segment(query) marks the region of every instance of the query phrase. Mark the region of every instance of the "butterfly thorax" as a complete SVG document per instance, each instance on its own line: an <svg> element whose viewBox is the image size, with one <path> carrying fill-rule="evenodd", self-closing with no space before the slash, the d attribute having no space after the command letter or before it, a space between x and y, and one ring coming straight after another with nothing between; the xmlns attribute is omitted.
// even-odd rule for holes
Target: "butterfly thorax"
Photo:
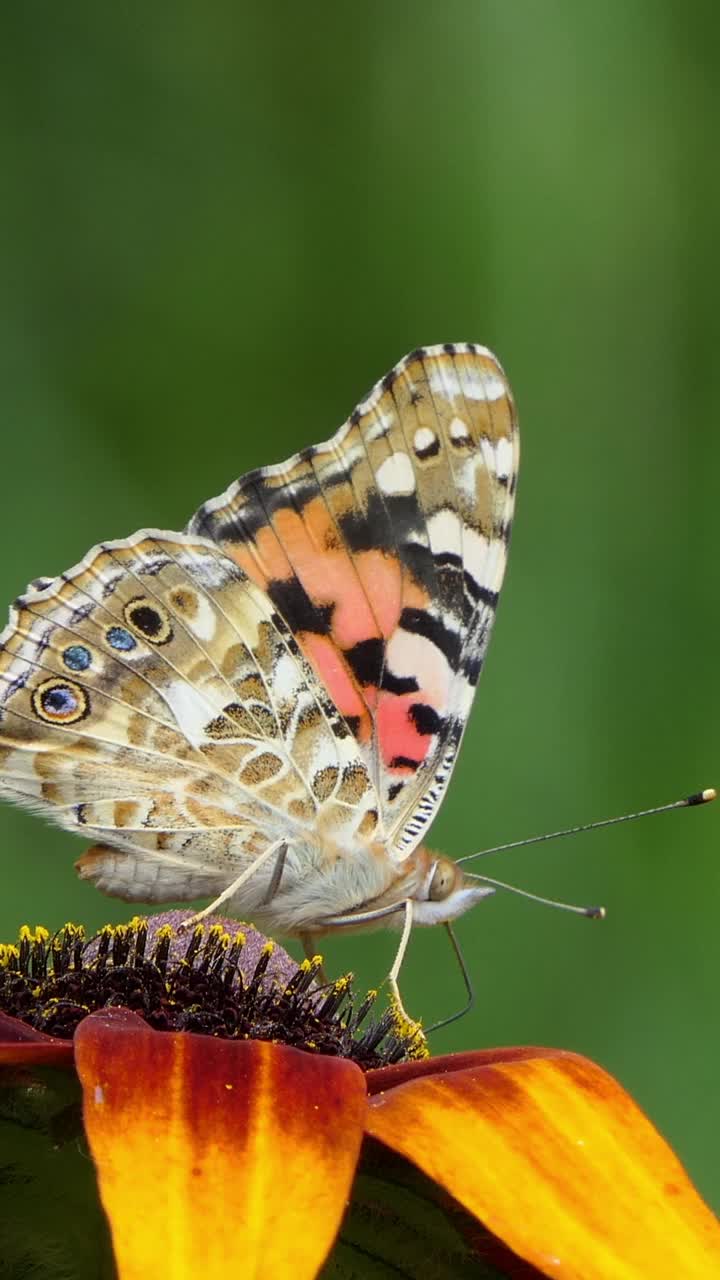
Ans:
<svg viewBox="0 0 720 1280"><path fill-rule="evenodd" d="M455 919L492 891L469 881L459 866L450 859L421 846L400 862L393 862L383 842L375 842L347 852L335 848L289 851L282 884L271 901L257 904L253 911L253 919L264 928L286 934L322 934L335 928L339 916L347 921L342 928L352 931L383 927L402 927L404 903L412 902L414 920L420 924L433 924ZM308 892L306 870L309 858L315 863L312 892ZM369 920L366 916L388 911ZM358 916L357 925L352 924L352 916Z"/></svg>
<svg viewBox="0 0 720 1280"><path fill-rule="evenodd" d="M254 922L267 931L287 935L325 932L323 921L365 909L367 903L374 907L400 903L420 888L424 870L412 857L398 863L391 859L383 842L375 841L344 848L331 839L294 839L288 842L280 882L268 901L267 889L272 879L271 869L251 881L239 899L233 901L234 910L244 916L251 915Z"/></svg>

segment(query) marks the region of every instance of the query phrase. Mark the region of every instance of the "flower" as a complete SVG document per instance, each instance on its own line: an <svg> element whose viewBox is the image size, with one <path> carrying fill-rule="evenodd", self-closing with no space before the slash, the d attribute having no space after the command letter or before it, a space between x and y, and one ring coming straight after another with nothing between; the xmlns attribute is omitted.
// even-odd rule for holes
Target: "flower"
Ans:
<svg viewBox="0 0 720 1280"><path fill-rule="evenodd" d="M65 930L53 943L43 931L23 931L19 946L0 950L0 1004L14 1015L0 1014L0 1114L6 1141L1 1163L14 1172L0 1186L0 1222L8 1220L3 1200L8 1186L42 1197L40 1243L23 1238L22 1268L35 1259L50 1276L59 1241L45 1239L52 1203L70 1192L61 1235L94 1256L87 1274L101 1274L103 1218L85 1208L78 1224L78 1193L69 1155L82 1170L87 1198L94 1165L120 1280L159 1274L178 1280L223 1274L274 1277L402 1274L412 1276L542 1275L595 1278L706 1277L720 1270L720 1228L668 1146L620 1085L596 1064L564 1050L517 1048L423 1058L417 1040L402 1040L391 1015L363 1032L369 1002L354 1005L346 981L318 988L317 965L298 966L256 934L242 944L217 928L180 942L163 917L147 931L140 920L86 945L77 931ZM78 1149L78 1102L93 1164ZM65 1274L84 1275L75 1255ZM41 1157L37 1133L49 1137ZM54 947L58 971L47 972Z"/></svg>

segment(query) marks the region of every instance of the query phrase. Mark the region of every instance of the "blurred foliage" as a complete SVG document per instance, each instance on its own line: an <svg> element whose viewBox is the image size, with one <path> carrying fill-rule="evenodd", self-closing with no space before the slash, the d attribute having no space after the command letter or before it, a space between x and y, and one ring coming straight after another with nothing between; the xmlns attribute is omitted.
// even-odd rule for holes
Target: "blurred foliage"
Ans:
<svg viewBox="0 0 720 1280"><path fill-rule="evenodd" d="M601 6L564 0L430 0L302 5L54 5L44 2L5 7L2 20L0 266L0 418L3 447L1 594L9 601L31 578L67 569L95 542L145 525L178 528L200 502L245 470L329 435L375 379L415 344L472 338L495 348L513 380L523 428L523 470L510 572L478 705L433 841L451 854L669 799L720 780L717 744L718 528L718 16L710 4L615 0ZM720 1167L707 1135L718 1131L718 815L711 807L494 859L490 873L562 899L606 903L609 920L597 926L505 896L483 906L458 926L480 997L474 1014L437 1036L437 1049L538 1041L582 1050L616 1073L669 1137L707 1197L720 1204ZM71 863L83 845L16 810L0 811L1 936L14 936L19 922L82 920L91 928L129 913L75 880ZM461 1003L460 979L441 932L416 936L403 977L407 1006L433 1020ZM353 966L368 985L386 972L394 940L382 934L330 946L332 969Z"/></svg>
<svg viewBox="0 0 720 1280"><path fill-rule="evenodd" d="M2 1176L0 1180L0 1273L4 1280L28 1280L42 1276L47 1280L115 1280L116 1275L107 1220L100 1206L95 1169L83 1135L81 1090L77 1080L62 1070L36 1068L32 1078L21 1068L11 1083L12 1069L4 1062L3 1087L0 1091L0 1151L2 1155Z"/></svg>

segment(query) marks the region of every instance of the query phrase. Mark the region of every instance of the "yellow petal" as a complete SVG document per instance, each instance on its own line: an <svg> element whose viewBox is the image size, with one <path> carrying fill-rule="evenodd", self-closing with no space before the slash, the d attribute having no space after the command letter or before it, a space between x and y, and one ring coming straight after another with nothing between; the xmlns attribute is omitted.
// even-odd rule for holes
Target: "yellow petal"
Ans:
<svg viewBox="0 0 720 1280"><path fill-rule="evenodd" d="M332 1245L349 1194L361 1140L366 1103L365 1079L354 1064L260 1041L233 1041L182 1033L158 1033L123 1009L94 1014L81 1023L75 1037L77 1070L83 1087L85 1126L97 1170L102 1201L110 1222L120 1280L141 1280L164 1276L184 1280L224 1275L266 1279L314 1277Z"/></svg>
<svg viewBox="0 0 720 1280"><path fill-rule="evenodd" d="M366 1130L408 1158L448 1191L516 1253L547 1275L588 1280L653 1280L662 1277L705 1280L720 1273L720 1225L694 1189L677 1158L630 1097L612 1077L590 1061L571 1054L536 1051L537 1056L418 1078L377 1094L370 1101Z"/></svg>

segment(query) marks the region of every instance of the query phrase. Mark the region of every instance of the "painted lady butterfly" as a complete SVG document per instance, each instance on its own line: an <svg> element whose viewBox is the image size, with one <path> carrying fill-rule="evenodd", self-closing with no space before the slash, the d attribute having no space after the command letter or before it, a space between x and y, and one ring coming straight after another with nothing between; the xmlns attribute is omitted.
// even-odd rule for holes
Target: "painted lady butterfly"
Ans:
<svg viewBox="0 0 720 1280"><path fill-rule="evenodd" d="M149 530L95 547L68 573L34 582L16 603L0 640L0 794L96 842L77 864L79 874L109 894L146 903L211 896L268 932L311 938L332 929L381 921L428 924L451 921L492 890L419 843L444 793L458 750L490 635L507 553L518 464L518 434L509 384L491 352L474 344L450 344L415 350L382 379L330 441L298 453L286 463L254 470L198 510L183 533Z"/></svg>

